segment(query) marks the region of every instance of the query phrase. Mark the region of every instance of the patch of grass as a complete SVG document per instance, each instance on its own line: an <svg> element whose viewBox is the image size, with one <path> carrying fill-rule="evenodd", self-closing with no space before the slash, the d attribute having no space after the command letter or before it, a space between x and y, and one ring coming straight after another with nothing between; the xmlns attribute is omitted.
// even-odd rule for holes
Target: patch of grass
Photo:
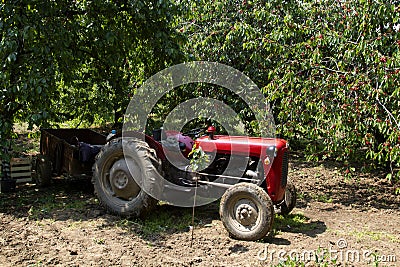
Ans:
<svg viewBox="0 0 400 267"><path fill-rule="evenodd" d="M392 234L382 232L372 231L368 229L364 229L360 231L354 230L355 231L350 231L349 234L355 237L357 242L361 242L366 239L370 239L376 241L383 240L387 240L394 243L400 243L400 241L397 236L396 236Z"/></svg>
<svg viewBox="0 0 400 267"><path fill-rule="evenodd" d="M142 231L143 235L147 236L151 235L155 233L158 234L164 232L173 232L185 230L188 230L190 225L192 221L192 216L190 212L183 213L183 216L175 216L170 214L166 211L167 212L162 212L158 214L154 214L142 221Z"/></svg>
<svg viewBox="0 0 400 267"><path fill-rule="evenodd" d="M398 188L395 188L395 193L396 195L400 195L400 187L396 187Z"/></svg>
<svg viewBox="0 0 400 267"><path fill-rule="evenodd" d="M330 197L325 194L313 194L311 195L312 199L313 199L319 202L328 203L332 203L333 201L332 197Z"/></svg>
<svg viewBox="0 0 400 267"><path fill-rule="evenodd" d="M78 210L84 210L86 205L86 201L79 199L71 199L52 193L54 194L45 194L37 198L33 203L29 203L30 207L28 211L28 217L34 219L39 219L43 218L47 214L59 210L65 210L69 209ZM20 198L18 205L21 206L27 205L29 198Z"/></svg>
<svg viewBox="0 0 400 267"><path fill-rule="evenodd" d="M28 125L25 123L14 123L15 138L12 142L12 150L13 148L12 156L17 157L21 155L30 155L35 154L39 152L40 137L40 133L39 129L35 128L32 130L28 130Z"/></svg>
<svg viewBox="0 0 400 267"><path fill-rule="evenodd" d="M103 238L95 238L93 239L94 243L101 245L105 244L105 239Z"/></svg>
<svg viewBox="0 0 400 267"><path fill-rule="evenodd" d="M290 256L283 261L276 265L273 266L276 267L304 267L305 265L305 263L295 259L291 259Z"/></svg>
<svg viewBox="0 0 400 267"><path fill-rule="evenodd" d="M81 228L82 224L82 221L80 220L76 221L75 221L68 223L68 228L73 229L77 229Z"/></svg>
<svg viewBox="0 0 400 267"><path fill-rule="evenodd" d="M127 219L122 219L117 222L117 226L135 232L145 238L149 238L155 236L183 231L188 231L189 227L192 223L192 216L191 209L186 209L173 207L166 205L162 205L157 208L153 213L147 216L143 219L137 219L133 220ZM195 225L199 221L195 219Z"/></svg>
<svg viewBox="0 0 400 267"><path fill-rule="evenodd" d="M285 216L281 215L276 215L275 218L274 224L276 229L291 229L291 231L307 231L311 230L315 228L315 224L313 223L309 223L309 218L308 218L302 214L298 213L294 214L290 214Z"/></svg>
<svg viewBox="0 0 400 267"><path fill-rule="evenodd" d="M31 155L39 153L40 141L40 137L36 132L29 137L23 137L25 138L19 137L23 141L19 140L15 141L12 145L13 153L12 151L12 156L17 157L21 155Z"/></svg>
<svg viewBox="0 0 400 267"><path fill-rule="evenodd" d="M306 200L306 194L303 192L297 192L297 199L300 200Z"/></svg>
<svg viewBox="0 0 400 267"><path fill-rule="evenodd" d="M123 228L121 229L132 230L134 228L140 228L141 226L140 224L136 222L126 218L121 218L123 219L118 220L115 225L118 227Z"/></svg>
<svg viewBox="0 0 400 267"><path fill-rule="evenodd" d="M35 267L44 266L41 260L40 260L34 264L30 264L26 266L30 267Z"/></svg>

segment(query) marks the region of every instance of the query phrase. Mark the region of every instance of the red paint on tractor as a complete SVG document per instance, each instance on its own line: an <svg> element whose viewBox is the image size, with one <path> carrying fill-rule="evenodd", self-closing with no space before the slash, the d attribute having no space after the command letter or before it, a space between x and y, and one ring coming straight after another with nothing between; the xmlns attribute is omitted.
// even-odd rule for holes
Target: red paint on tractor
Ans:
<svg viewBox="0 0 400 267"><path fill-rule="evenodd" d="M264 166L266 181L266 189L271 198L271 199L275 204L283 200L285 192L286 182L282 183L283 162L284 154L287 150L287 141L282 139L270 138L239 136L216 135L212 140L206 136L198 138L195 142L199 146L206 152L231 155L233 154L260 158L260 159Z"/></svg>

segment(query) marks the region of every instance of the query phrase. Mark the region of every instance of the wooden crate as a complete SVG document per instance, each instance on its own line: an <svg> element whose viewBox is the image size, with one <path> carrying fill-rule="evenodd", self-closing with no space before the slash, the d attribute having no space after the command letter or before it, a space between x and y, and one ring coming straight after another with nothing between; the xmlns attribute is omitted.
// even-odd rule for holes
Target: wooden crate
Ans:
<svg viewBox="0 0 400 267"><path fill-rule="evenodd" d="M10 162L10 174L12 179L16 180L17 183L29 182L32 181L32 159L33 158L30 157L26 158L12 158Z"/></svg>

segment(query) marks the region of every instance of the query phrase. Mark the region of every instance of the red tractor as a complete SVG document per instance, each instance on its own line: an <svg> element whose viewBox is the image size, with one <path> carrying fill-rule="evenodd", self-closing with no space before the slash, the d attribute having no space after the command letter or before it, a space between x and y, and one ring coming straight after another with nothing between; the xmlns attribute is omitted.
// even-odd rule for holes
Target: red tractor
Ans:
<svg viewBox="0 0 400 267"><path fill-rule="evenodd" d="M222 195L219 212L224 226L232 237L243 240L257 240L263 238L271 229L275 213L288 214L295 207L296 199L296 190L293 184L287 179L288 171L288 143L284 139L220 135L215 135L215 128L211 126L206 129L195 129L183 134L175 131L154 131L152 136L134 132L117 135L105 145L97 156L93 169L93 182L96 193L102 205L111 213L124 216L140 216L154 207L161 198L166 194L172 195L179 191L187 191L193 193L195 189L206 188L202 192L198 191L198 197L215 200ZM188 162L193 148L201 148L209 160L208 166L202 170L193 170ZM185 163L179 164L180 157L186 159ZM190 136L198 137L194 141ZM201 136L200 132L207 133ZM206 195L212 191L212 195Z"/></svg>

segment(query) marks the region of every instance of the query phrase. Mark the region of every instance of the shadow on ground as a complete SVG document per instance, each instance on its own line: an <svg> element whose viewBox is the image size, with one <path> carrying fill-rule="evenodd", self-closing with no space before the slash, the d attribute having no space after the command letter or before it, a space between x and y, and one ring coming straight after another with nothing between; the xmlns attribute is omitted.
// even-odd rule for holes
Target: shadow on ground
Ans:
<svg viewBox="0 0 400 267"><path fill-rule="evenodd" d="M93 193L93 188L89 181L76 181L54 180L51 186L42 189L33 184L19 184L14 192L0 195L0 213L9 214L16 218L37 221L48 219L58 221L77 221L81 222L102 219L98 228L116 226L149 241L161 241L172 234L189 231L192 224L192 208L182 208L160 203L151 213L140 219L123 218L108 214L99 204ZM313 237L327 229L323 222L312 222L305 216L298 214L291 214L285 217L276 215L272 233L265 242L280 244L286 244L291 242L274 237L278 231L298 233ZM196 228L211 227L213 220L219 220L219 201L207 205L195 208L194 224ZM232 248L233 252L241 248Z"/></svg>
<svg viewBox="0 0 400 267"><path fill-rule="evenodd" d="M161 240L168 235L181 232L188 232L192 223L192 208L185 208L177 207L165 204L160 204L143 218L124 218L109 214L99 205L98 201L93 192L93 187L89 181L70 181L59 179L53 179L52 185L45 188L38 187L34 184L19 184L14 192L0 194L0 213L7 214L12 216L17 219L26 219L34 221L46 220L47 219L57 221L66 221L70 220L80 222L102 219L98 228L116 226L150 241ZM218 208L218 203L212 203L206 206L196 207L195 212L194 223L196 227L207 227L214 220L219 219Z"/></svg>

